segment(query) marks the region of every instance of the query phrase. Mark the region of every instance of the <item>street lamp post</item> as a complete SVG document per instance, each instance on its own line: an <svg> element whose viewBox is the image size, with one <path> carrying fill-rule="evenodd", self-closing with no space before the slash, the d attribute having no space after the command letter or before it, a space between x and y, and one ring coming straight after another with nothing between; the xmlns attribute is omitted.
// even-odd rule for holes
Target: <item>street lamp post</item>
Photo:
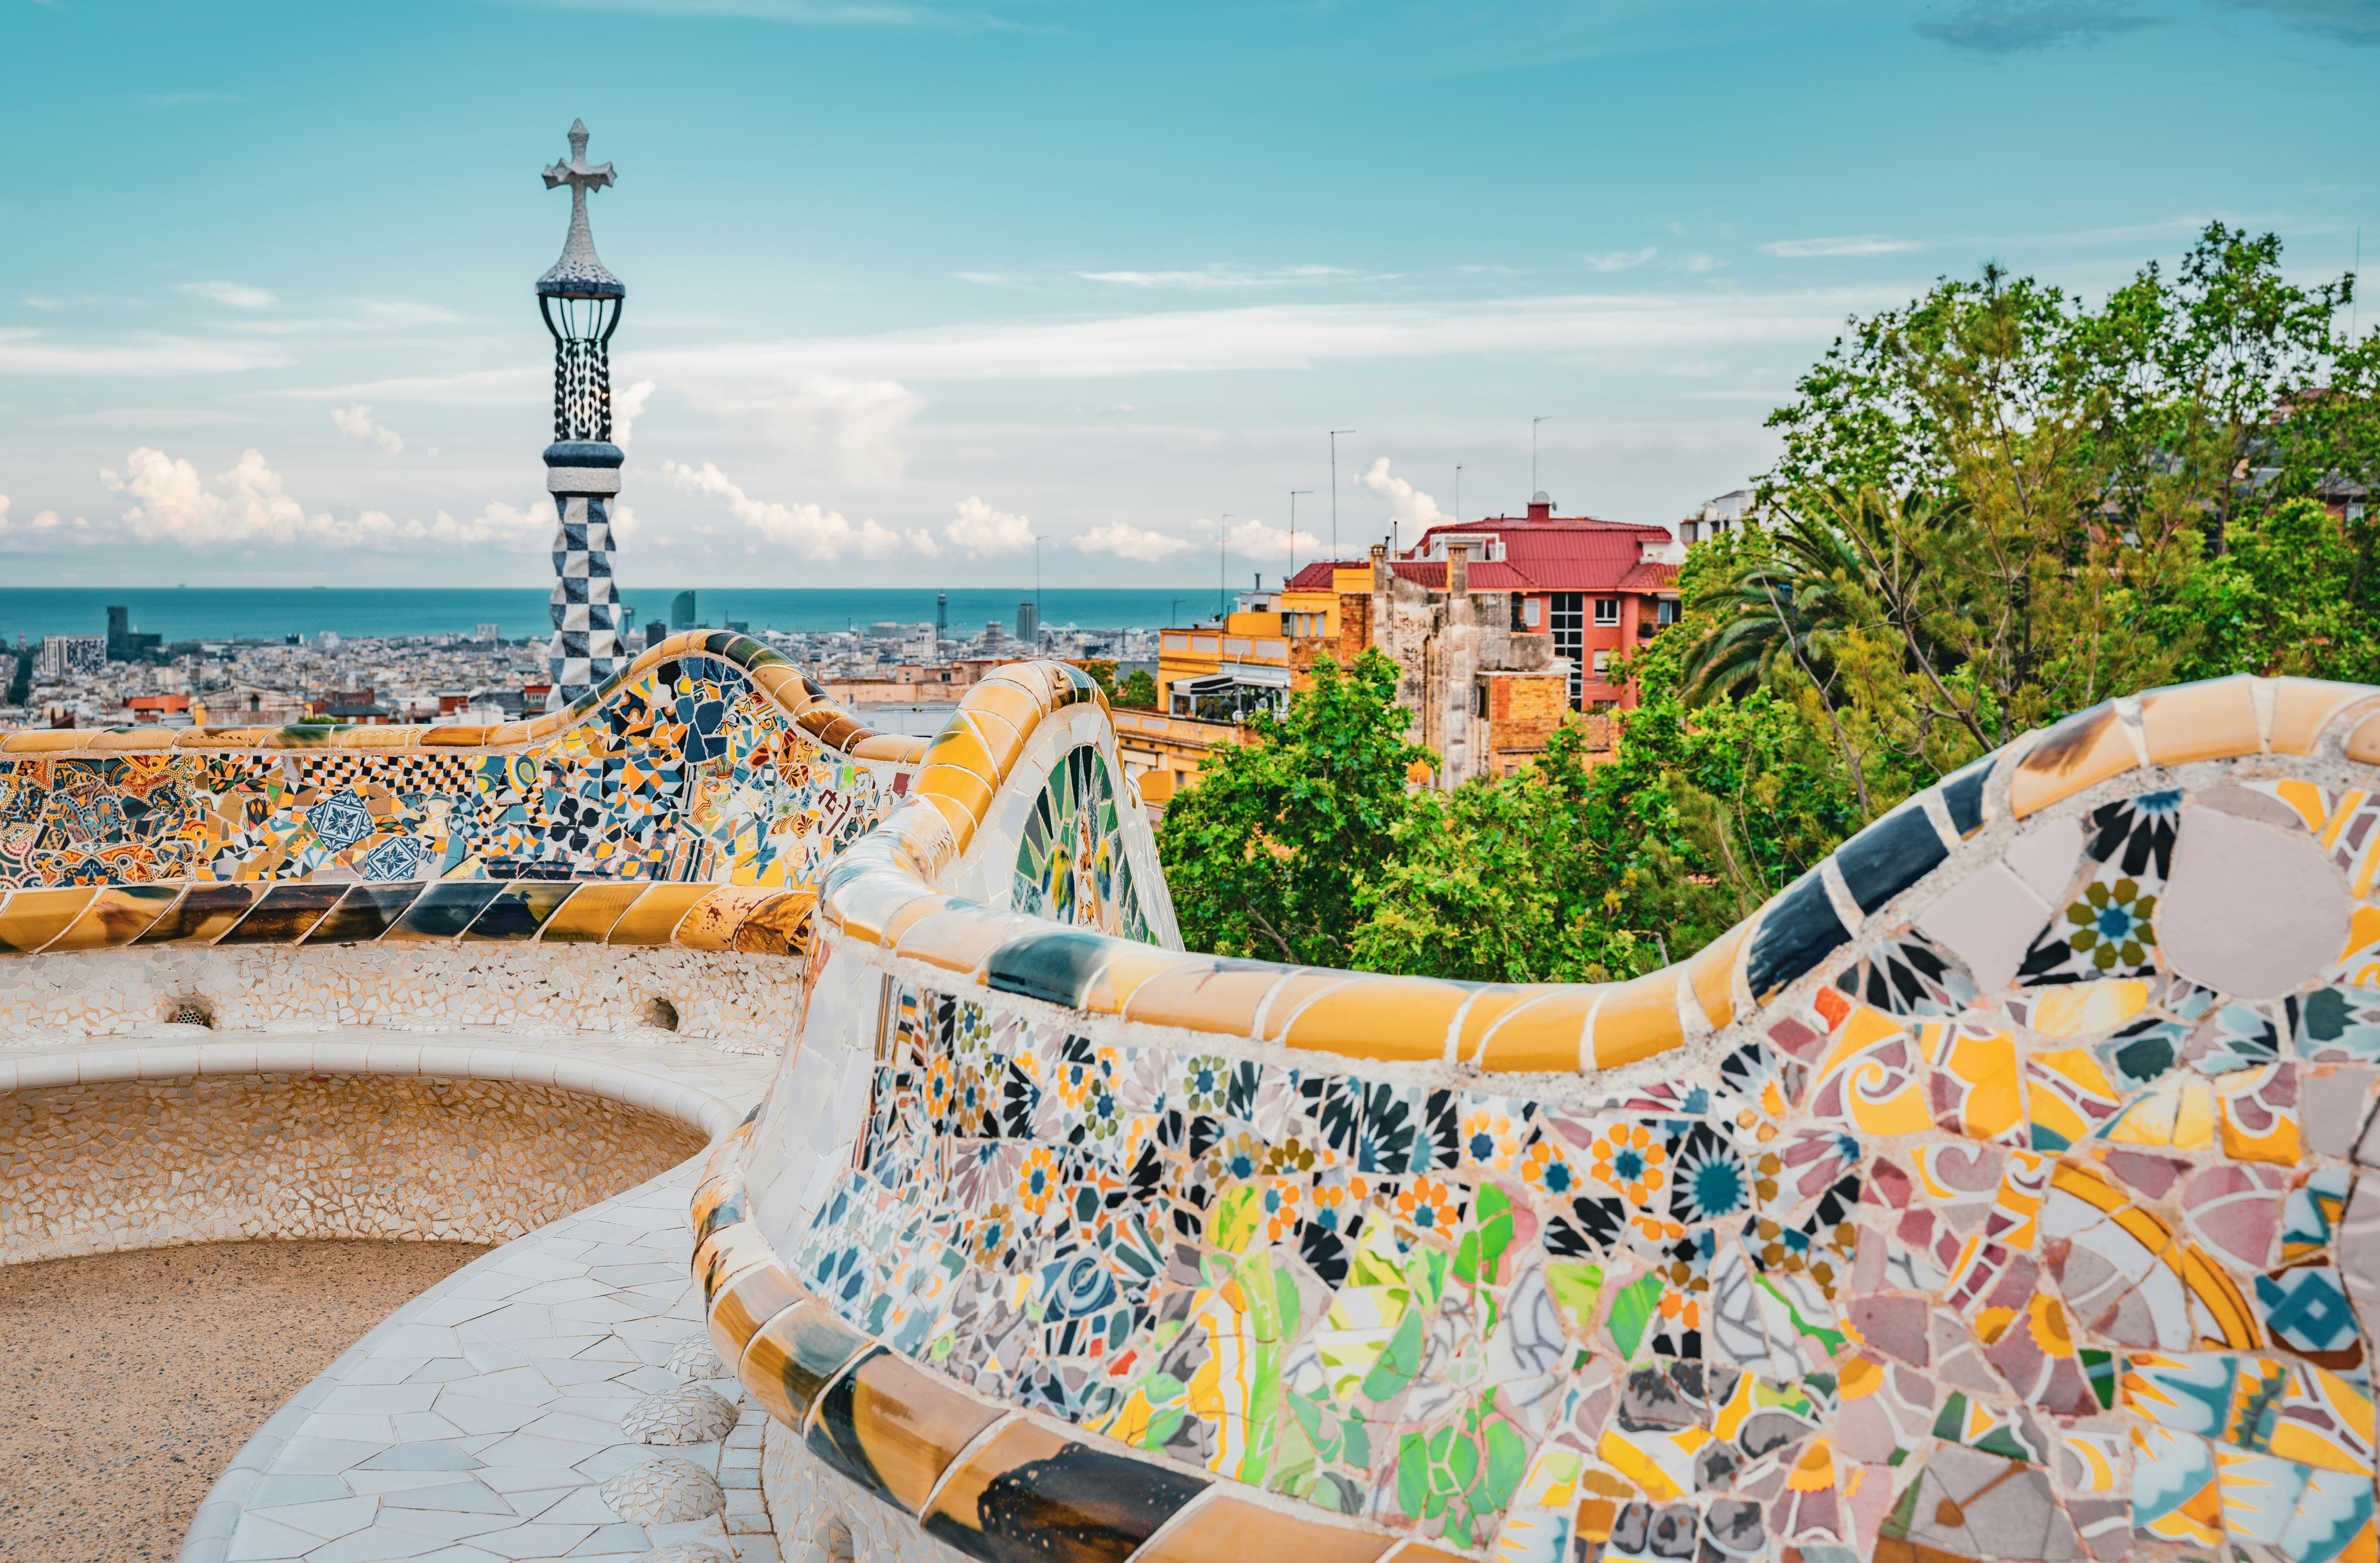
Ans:
<svg viewBox="0 0 2380 1563"><path fill-rule="evenodd" d="M1219 539L1219 607L1218 612L1219 628L1227 624L1228 617L1226 603L1228 588L1226 584L1227 578L1228 525L1232 513L1222 513Z"/></svg>

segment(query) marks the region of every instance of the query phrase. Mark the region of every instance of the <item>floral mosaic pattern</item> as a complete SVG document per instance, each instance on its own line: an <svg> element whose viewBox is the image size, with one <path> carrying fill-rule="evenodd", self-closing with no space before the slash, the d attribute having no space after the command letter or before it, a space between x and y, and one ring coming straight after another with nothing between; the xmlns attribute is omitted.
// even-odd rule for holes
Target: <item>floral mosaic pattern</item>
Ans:
<svg viewBox="0 0 2380 1563"><path fill-rule="evenodd" d="M1117 790L1107 762L1096 746L1085 745L1069 749L1052 768L1019 837L1014 870L1013 909L1058 922L1147 941L1150 935L1119 832Z"/></svg>
<svg viewBox="0 0 2380 1563"><path fill-rule="evenodd" d="M2156 931L2192 811L2212 806L2176 790L2127 798L2087 814L2071 880L2011 937L2022 967L2007 987L1984 992L1955 939L1898 927L1831 958L1803 1000L1772 1005L1724 1059L1668 1083L1536 1100L1463 1080L1397 1084L1326 1057L1302 1066L1139 1048L1005 1013L989 995L891 982L864 1129L807 1226L778 1240L787 1266L853 1326L968 1387L1180 1464L1447 1547L1509 1561L2072 1559L2161 1557L2311 1563L2374 1559L2374 1403L2361 1303L2380 1303L2380 1220L2357 1201L2355 1150L2380 1076L2380 907L2371 904L2372 815L2360 793L2256 782L2277 842L2291 815L2355 902L2344 946L2282 994L2217 992L2174 969Z"/></svg>
<svg viewBox="0 0 2380 1563"><path fill-rule="evenodd" d="M0 761L0 885L133 884L160 880L407 880L432 877L722 881L812 890L831 859L891 809L898 785L887 768L844 759L808 740L733 661L691 654L663 662L617 688L592 717L530 752L482 756L340 752Z"/></svg>

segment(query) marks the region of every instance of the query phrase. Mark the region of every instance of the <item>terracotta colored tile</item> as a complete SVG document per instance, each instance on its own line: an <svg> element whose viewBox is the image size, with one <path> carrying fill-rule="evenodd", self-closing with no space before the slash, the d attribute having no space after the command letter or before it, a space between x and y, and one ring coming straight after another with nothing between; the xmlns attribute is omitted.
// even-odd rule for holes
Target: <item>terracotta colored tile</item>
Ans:
<svg viewBox="0 0 2380 1563"><path fill-rule="evenodd" d="M15 756L69 753L79 748L85 734L76 730L68 729L13 733L0 736L0 753Z"/></svg>
<svg viewBox="0 0 2380 1563"><path fill-rule="evenodd" d="M487 746L488 735L495 730L487 724L441 724L426 729L421 736L420 745L424 749L476 749Z"/></svg>
<svg viewBox="0 0 2380 1563"><path fill-rule="evenodd" d="M1030 926L1031 919L998 913L973 903L941 898L938 909L929 903L926 915L905 927L896 948L899 953L952 972L971 974L980 969L988 953Z"/></svg>
<svg viewBox="0 0 2380 1563"><path fill-rule="evenodd" d="M1003 780L1021 757L1025 746L1024 737L1014 725L998 715L987 710L963 707L953 720L980 747L990 769L982 773Z"/></svg>
<svg viewBox="0 0 2380 1563"><path fill-rule="evenodd" d="M860 738L850 745L849 752L855 758L887 762L902 765L916 765L922 759L926 746L926 740L906 735L878 733Z"/></svg>
<svg viewBox="0 0 2380 1563"><path fill-rule="evenodd" d="M1294 1563L1375 1563L1394 1544L1396 1538L1294 1516L1248 1501L1219 1489L1189 1509L1155 1542L1133 1554L1133 1563L1254 1563L1259 1559L1281 1559Z"/></svg>
<svg viewBox="0 0 2380 1563"><path fill-rule="evenodd" d="M920 788L916 796L919 805L931 809L940 816L952 839L961 849L972 841L982 820L971 810L965 798L953 794L948 788L939 783L931 788ZM982 802L988 806L990 800L988 791ZM946 779L952 773L944 771Z"/></svg>
<svg viewBox="0 0 2380 1563"><path fill-rule="evenodd" d="M186 886L177 881L173 883L103 888L81 915L48 947L53 952L128 945L160 918L182 894Z"/></svg>
<svg viewBox="0 0 2380 1563"><path fill-rule="evenodd" d="M2010 782L2010 802L2012 815L2019 819L2133 768L2139 763L2112 703L2103 703L2069 717L2049 729L2021 761Z"/></svg>
<svg viewBox="0 0 2380 1563"><path fill-rule="evenodd" d="M820 1393L847 1363L873 1345L868 1337L841 1321L823 1302L806 1299L764 1319L741 1355L738 1380L782 1424L799 1429ZM720 1344L716 1314L711 1326L714 1345Z"/></svg>
<svg viewBox="0 0 2380 1563"><path fill-rule="evenodd" d="M946 1480L921 1521L926 1533L975 1557L1002 1556L1028 1543L1051 1563L1104 1563L1123 1558L1209 1483L1180 1468L1125 1459L1034 1420L1020 1419L1000 1429Z"/></svg>
<svg viewBox="0 0 2380 1563"><path fill-rule="evenodd" d="M176 734L172 730L158 728L135 728L128 730L99 731L88 733L84 746L87 752L103 755L160 752L171 749Z"/></svg>
<svg viewBox="0 0 2380 1563"><path fill-rule="evenodd" d="M803 724L821 746L840 752L871 733L861 722L848 713L831 708L807 713L802 720Z"/></svg>
<svg viewBox="0 0 2380 1563"><path fill-rule="evenodd" d="M1369 980L1367 974L1317 968L1292 967L1264 1006L1261 1035L1268 1040L1279 1041L1302 1011L1323 995L1354 982Z"/></svg>
<svg viewBox="0 0 2380 1563"><path fill-rule="evenodd" d="M2271 753L2310 756L2330 720L2347 706L2380 692L2380 688L2365 685L2336 684L2321 680L2284 677L2274 681L2277 687L2270 741Z"/></svg>
<svg viewBox="0 0 2380 1563"><path fill-rule="evenodd" d="M827 1388L816 1404L805 1439L810 1450L849 1478L910 1514L917 1514L956 1454L1002 1414L1002 1409L978 1400L900 1357L880 1350L865 1356Z"/></svg>
<svg viewBox="0 0 2380 1563"><path fill-rule="evenodd" d="M1465 1555L1441 1549L1418 1541L1407 1541L1401 1545L1395 1552L1383 1559L1381 1563L1472 1563Z"/></svg>
<svg viewBox="0 0 2380 1563"><path fill-rule="evenodd" d="M816 894L807 891L785 891L753 909L737 927L733 946L737 951L783 955L797 954L804 951L816 903Z"/></svg>
<svg viewBox="0 0 2380 1563"><path fill-rule="evenodd" d="M2368 764L2380 764L2380 713L2364 719L2350 735L2346 743L2346 756L2351 760Z"/></svg>
<svg viewBox="0 0 2380 1563"><path fill-rule="evenodd" d="M524 942L531 939L579 887L569 880L530 880L511 882L481 910L461 936L465 942Z"/></svg>
<svg viewBox="0 0 2380 1563"><path fill-rule="evenodd" d="M1141 985L1125 1004L1126 1019L1154 1024L1172 1024L1211 1033L1248 1036L1257 1009L1267 994L1291 969L1267 963L1234 961L1215 961L1210 964L1160 974Z"/></svg>
<svg viewBox="0 0 2380 1563"><path fill-rule="evenodd" d="M375 941L384 935L399 919L425 887L421 882L405 881L356 885L306 937L308 946Z"/></svg>
<svg viewBox="0 0 2380 1563"><path fill-rule="evenodd" d="M1594 1018L1591 1054L1597 1068L1611 1068L1658 1055L1682 1046L1683 1036L1677 1012L1677 973L1667 967L1618 987L1609 994Z"/></svg>
<svg viewBox="0 0 2380 1563"><path fill-rule="evenodd" d="M555 944L580 943L601 943L627 907L649 887L641 883L585 883L545 921L539 935L540 942Z"/></svg>
<svg viewBox="0 0 2380 1563"><path fill-rule="evenodd" d="M220 945L295 943L303 938L335 904L350 886L338 883L285 882L270 885L249 913L214 942Z"/></svg>
<svg viewBox="0 0 2380 1563"><path fill-rule="evenodd" d="M2262 752L2253 698L2254 681L2246 674L2193 685L2146 691L2140 698L2144 744L2152 762L2166 766Z"/></svg>
<svg viewBox="0 0 2380 1563"><path fill-rule="evenodd" d="M1595 989L1554 983L1531 983L1524 987L1491 988L1471 1002L1471 1012L1463 1014L1463 1029L1454 1044L1454 1062L1476 1064L1490 1071L1543 1071L1547 1068L1578 1069L1578 1029L1586 1017ZM1561 1007L1562 997L1577 997L1585 993L1588 1001ZM1560 1038L1562 1030L1569 1030L1569 1043ZM1560 1055L1564 1063L1553 1063Z"/></svg>
<svg viewBox="0 0 2380 1563"><path fill-rule="evenodd" d="M265 888L261 883L194 883L181 900L134 942L139 945L166 944L210 945L241 918Z"/></svg>
<svg viewBox="0 0 2380 1563"><path fill-rule="evenodd" d="M690 908L673 933L672 941L682 949L722 951L735 948L735 936L746 916L780 892L770 887L725 885L717 887Z"/></svg>
<svg viewBox="0 0 2380 1563"><path fill-rule="evenodd" d="M989 811L997 787L997 781L963 767L930 759L920 770L914 787L915 795L923 798L944 798L962 806L966 818L966 836L971 838L973 829L979 826Z"/></svg>
<svg viewBox="0 0 2380 1563"><path fill-rule="evenodd" d="M666 883L651 885L615 922L604 942L609 946L655 947L668 945L678 924L715 887L702 883Z"/></svg>
<svg viewBox="0 0 2380 1563"><path fill-rule="evenodd" d="M70 927L99 893L95 887L16 890L0 908L0 952L33 953Z"/></svg>
<svg viewBox="0 0 2380 1563"><path fill-rule="evenodd" d="M1291 1048L1393 1061L1429 1061L1444 1058L1451 1018L1473 990L1471 986L1427 978L1375 975L1335 988L1317 999L1293 1022L1283 1041Z"/></svg>

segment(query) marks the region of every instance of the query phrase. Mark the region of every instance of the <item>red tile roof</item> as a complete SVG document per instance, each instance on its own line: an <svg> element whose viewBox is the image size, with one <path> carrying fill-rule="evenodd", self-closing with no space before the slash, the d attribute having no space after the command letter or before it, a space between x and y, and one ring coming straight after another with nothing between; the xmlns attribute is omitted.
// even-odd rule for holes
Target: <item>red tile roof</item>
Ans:
<svg viewBox="0 0 2380 1563"><path fill-rule="evenodd" d="M1467 568L1467 588L1473 591L1533 591L1545 589L1539 583L1509 563L1473 561ZM1399 561L1391 565L1396 575L1434 590L1446 590L1448 565L1447 561Z"/></svg>
<svg viewBox="0 0 2380 1563"><path fill-rule="evenodd" d="M1475 588L1605 592L1657 589L1674 578L1674 568L1645 563L1644 549L1670 540L1669 529L1660 526L1604 521L1587 517L1514 518L1492 517L1473 523L1436 527L1426 533L1415 551L1424 551L1439 534L1495 536L1504 544L1505 563L1530 581L1524 588L1488 587L1479 577L1480 563L1472 566ZM1667 570L1667 576L1653 576L1643 572Z"/></svg>
<svg viewBox="0 0 2380 1563"><path fill-rule="evenodd" d="M1335 583L1335 572L1342 569L1359 569L1368 567L1368 560L1339 562L1318 561L1301 568L1284 584L1283 590L1318 591L1332 589Z"/></svg>
<svg viewBox="0 0 2380 1563"><path fill-rule="evenodd" d="M1656 591L1674 589L1680 572L1678 565L1648 562L1639 563L1618 582L1618 589L1625 591Z"/></svg>

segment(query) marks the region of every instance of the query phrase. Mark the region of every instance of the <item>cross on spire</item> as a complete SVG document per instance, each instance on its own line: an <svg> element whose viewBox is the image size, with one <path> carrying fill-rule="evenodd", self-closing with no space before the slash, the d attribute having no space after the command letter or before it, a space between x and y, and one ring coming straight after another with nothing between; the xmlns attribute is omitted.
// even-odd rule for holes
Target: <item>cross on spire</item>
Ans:
<svg viewBox="0 0 2380 1563"><path fill-rule="evenodd" d="M539 282L539 293L552 296L624 297L625 289L596 256L588 218L587 200L588 192L613 185L617 179L610 163L590 166L584 158L589 135L582 120L575 120L567 135L572 152L567 162L558 162L543 171L543 181L549 189L569 185L573 201L571 224L562 258Z"/></svg>

